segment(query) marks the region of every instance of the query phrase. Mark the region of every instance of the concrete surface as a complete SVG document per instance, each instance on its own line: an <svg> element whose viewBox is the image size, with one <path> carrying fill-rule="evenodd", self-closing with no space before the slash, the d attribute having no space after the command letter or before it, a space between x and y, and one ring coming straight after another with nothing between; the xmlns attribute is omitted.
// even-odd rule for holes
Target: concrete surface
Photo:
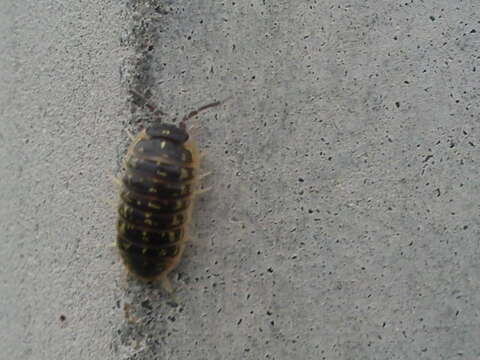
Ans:
<svg viewBox="0 0 480 360"><path fill-rule="evenodd" d="M0 15L0 89L1 127L0 131L1 305L0 341L5 359L480 359L480 269L479 265L480 55L480 3L473 1L263 1L237 2L147 1L40 1L4 1ZM110 203L117 196L108 176L120 170L120 160L128 141L124 129L137 130L148 123L148 114L130 103L128 88L138 89L176 117L204 103L234 95L232 100L199 116L195 133L207 156L204 167L214 173L206 183L214 188L196 204L195 236L172 280L177 291L173 297L166 296L158 285L145 285L127 277L116 253L109 245L115 239L115 210Z"/></svg>

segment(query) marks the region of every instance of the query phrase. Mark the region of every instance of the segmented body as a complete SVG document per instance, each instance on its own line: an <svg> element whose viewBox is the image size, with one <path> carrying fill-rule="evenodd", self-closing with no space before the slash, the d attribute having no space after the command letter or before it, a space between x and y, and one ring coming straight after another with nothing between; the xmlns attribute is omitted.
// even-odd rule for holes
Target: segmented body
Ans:
<svg viewBox="0 0 480 360"><path fill-rule="evenodd" d="M118 209L117 244L124 262L131 273L144 280L163 280L165 289L172 290L166 275L177 266L183 253L187 236L187 226L191 217L192 205L198 178L199 158L196 145L184 128L157 122L151 127L141 132L131 145L125 158L126 172L122 180L121 201Z"/></svg>

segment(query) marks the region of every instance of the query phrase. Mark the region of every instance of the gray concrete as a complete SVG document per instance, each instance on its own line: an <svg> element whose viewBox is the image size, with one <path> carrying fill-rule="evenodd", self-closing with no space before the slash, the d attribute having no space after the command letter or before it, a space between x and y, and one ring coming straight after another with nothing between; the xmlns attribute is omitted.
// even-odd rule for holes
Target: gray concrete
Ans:
<svg viewBox="0 0 480 360"><path fill-rule="evenodd" d="M1 113L0 146L1 255L0 341L5 358L12 359L472 359L480 359L480 273L479 260L480 62L480 3L473 1L432 0L395 2L279 1L224 2L160 1L95 2L5 1L0 12L0 103ZM193 240L172 279L176 292L173 298L164 294L159 285L145 285L127 277L111 242L115 241L115 210L109 203L117 196L108 176L119 171L120 160L128 141L124 129L137 130L148 123L148 114L129 103L128 88L140 89L175 117L203 104L232 95L231 101L198 117L195 135L207 155L204 166L214 174L205 182L214 189L197 203Z"/></svg>

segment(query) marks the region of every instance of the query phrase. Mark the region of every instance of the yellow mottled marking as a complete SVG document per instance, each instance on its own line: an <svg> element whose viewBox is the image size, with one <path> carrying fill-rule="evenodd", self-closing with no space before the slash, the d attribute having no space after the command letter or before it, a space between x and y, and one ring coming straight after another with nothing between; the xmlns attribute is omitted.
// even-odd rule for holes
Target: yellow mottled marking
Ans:
<svg viewBox="0 0 480 360"><path fill-rule="evenodd" d="M171 134L170 133L170 130L164 130L163 129L162 134L167 135Z"/></svg>
<svg viewBox="0 0 480 360"><path fill-rule="evenodd" d="M175 210L178 210L182 208L183 202L180 200L179 200L175 202Z"/></svg>
<svg viewBox="0 0 480 360"><path fill-rule="evenodd" d="M143 248L142 251L143 254L146 254L148 252L148 248Z"/></svg>
<svg viewBox="0 0 480 360"><path fill-rule="evenodd" d="M180 179L183 180L188 178L189 177L189 173L187 169L182 168L181 171Z"/></svg>
<svg viewBox="0 0 480 360"><path fill-rule="evenodd" d="M148 192L155 193L158 191L154 188L150 188L149 187Z"/></svg>
<svg viewBox="0 0 480 360"><path fill-rule="evenodd" d="M150 202L148 202L148 207L156 209L161 209L161 207L156 205L157 204L154 204Z"/></svg>
<svg viewBox="0 0 480 360"><path fill-rule="evenodd" d="M159 176L163 177L167 177L167 173L166 173L162 171L156 171L156 174Z"/></svg>
<svg viewBox="0 0 480 360"><path fill-rule="evenodd" d="M153 215L150 213L146 212L145 214L145 218L149 218Z"/></svg>
<svg viewBox="0 0 480 360"><path fill-rule="evenodd" d="M161 149L164 149L166 145L166 142L164 141L162 141L160 145Z"/></svg>
<svg viewBox="0 0 480 360"><path fill-rule="evenodd" d="M153 224L151 219L145 219L144 222L147 226L148 225L152 226L152 224Z"/></svg>

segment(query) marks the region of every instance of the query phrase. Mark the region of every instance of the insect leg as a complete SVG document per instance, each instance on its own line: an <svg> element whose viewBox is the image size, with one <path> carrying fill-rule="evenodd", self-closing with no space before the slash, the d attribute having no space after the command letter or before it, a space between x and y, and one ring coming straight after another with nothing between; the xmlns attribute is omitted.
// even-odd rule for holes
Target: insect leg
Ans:
<svg viewBox="0 0 480 360"><path fill-rule="evenodd" d="M126 132L130 140L133 141L135 140L135 136L127 129L125 129Z"/></svg>
<svg viewBox="0 0 480 360"><path fill-rule="evenodd" d="M111 180L115 186L118 186L120 188L122 185L122 180L119 178L115 176L111 175Z"/></svg>
<svg viewBox="0 0 480 360"><path fill-rule="evenodd" d="M207 187L205 188L199 189L194 191L195 195L200 195L205 193L213 189L211 188L213 187Z"/></svg>
<svg viewBox="0 0 480 360"><path fill-rule="evenodd" d="M210 171L208 172L207 172L198 176L198 179L201 180L206 177L212 174L212 172Z"/></svg>
<svg viewBox="0 0 480 360"><path fill-rule="evenodd" d="M170 294L174 291L170 281L167 276L167 274L163 274L159 279L161 282L162 287L166 292Z"/></svg>
<svg viewBox="0 0 480 360"><path fill-rule="evenodd" d="M200 161L204 159L203 158L207 155L205 153L201 152L200 151L198 157Z"/></svg>

